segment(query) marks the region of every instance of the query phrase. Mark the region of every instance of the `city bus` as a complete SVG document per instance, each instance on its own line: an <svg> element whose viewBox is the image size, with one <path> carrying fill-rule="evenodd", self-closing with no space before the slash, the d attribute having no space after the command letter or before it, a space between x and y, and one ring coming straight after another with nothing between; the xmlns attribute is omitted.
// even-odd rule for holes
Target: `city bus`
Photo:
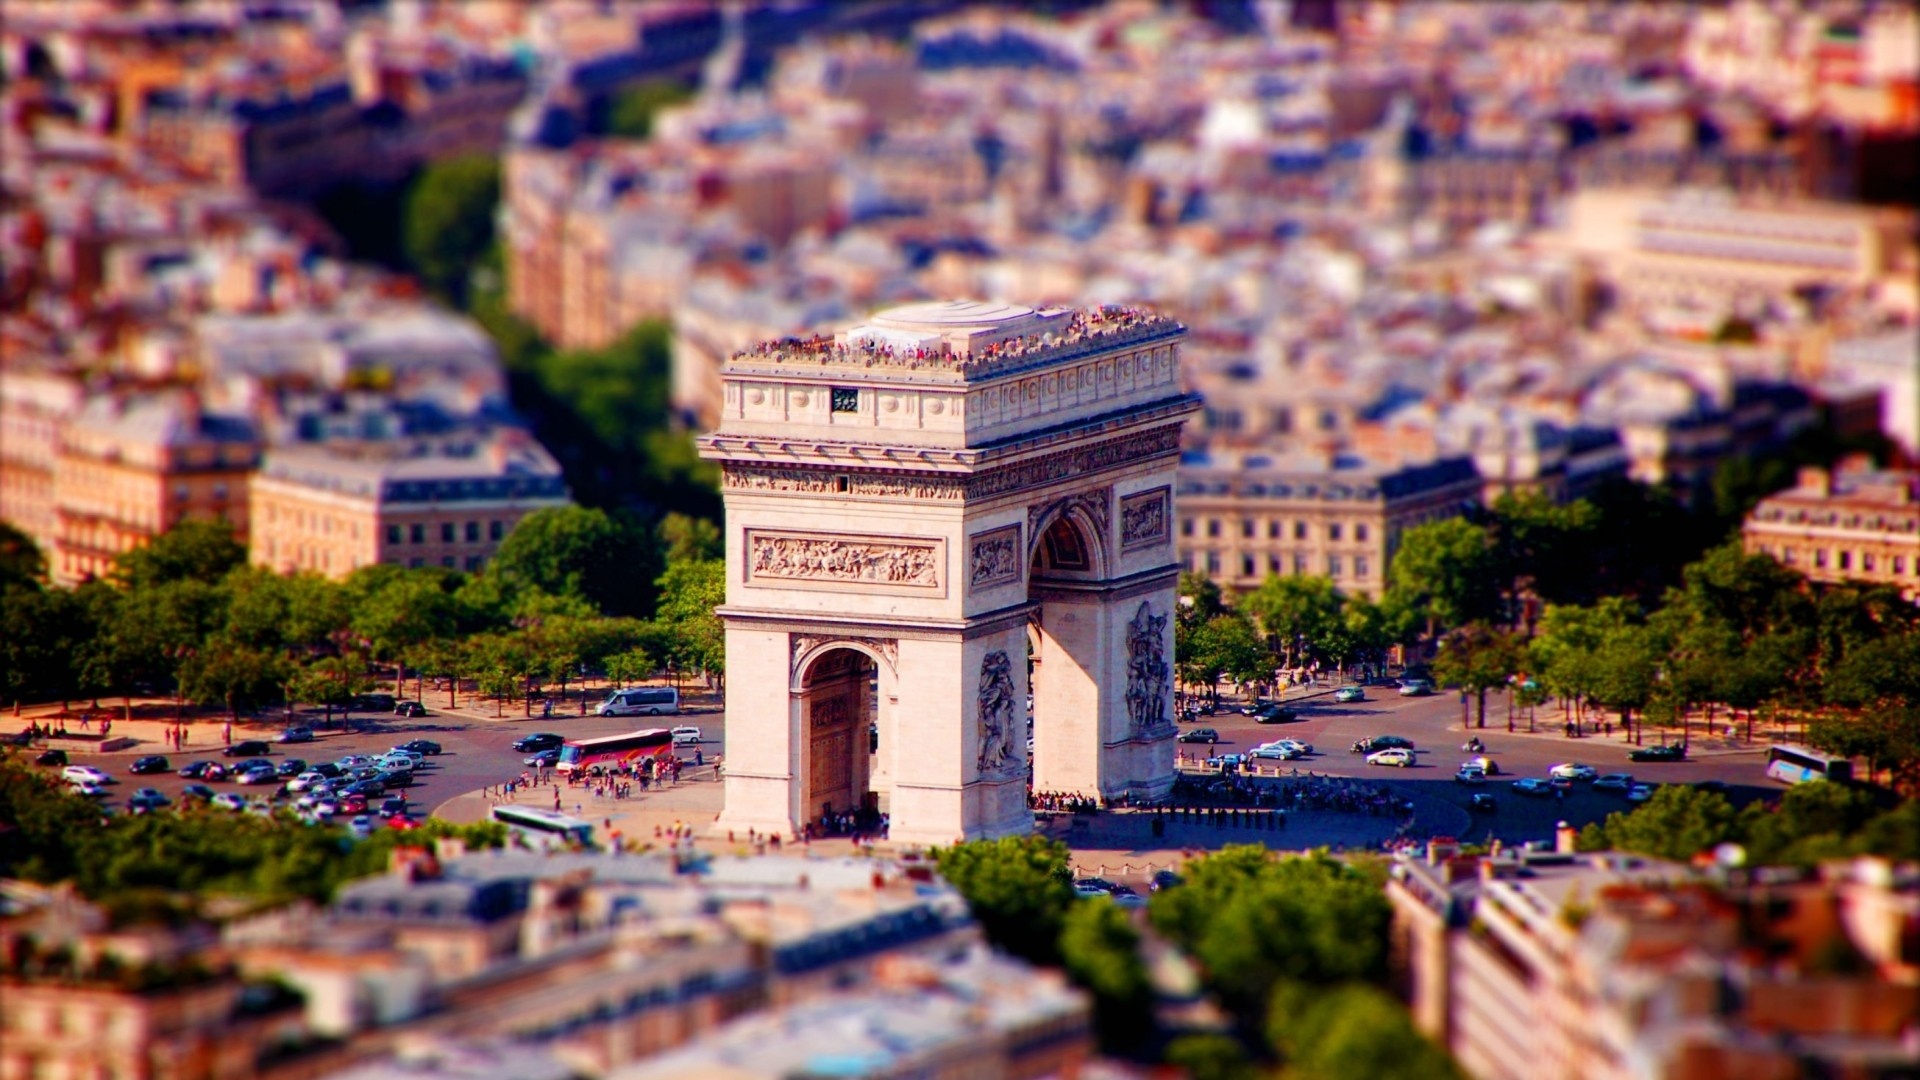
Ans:
<svg viewBox="0 0 1920 1080"><path fill-rule="evenodd" d="M493 820L506 826L529 846L540 848L573 847L588 847L592 845L593 823L552 810L514 805L496 805L491 812Z"/></svg>
<svg viewBox="0 0 1920 1080"><path fill-rule="evenodd" d="M555 769L564 774L593 767L613 768L623 765L637 765L642 758L667 756L673 754L673 736L670 728L651 728L625 734L567 741L561 748Z"/></svg>
<svg viewBox="0 0 1920 1080"><path fill-rule="evenodd" d="M1852 779L1852 764L1847 757L1829 755L1804 746L1790 745L1774 745L1769 750L1766 773L1770 779L1791 784L1822 779L1845 782Z"/></svg>

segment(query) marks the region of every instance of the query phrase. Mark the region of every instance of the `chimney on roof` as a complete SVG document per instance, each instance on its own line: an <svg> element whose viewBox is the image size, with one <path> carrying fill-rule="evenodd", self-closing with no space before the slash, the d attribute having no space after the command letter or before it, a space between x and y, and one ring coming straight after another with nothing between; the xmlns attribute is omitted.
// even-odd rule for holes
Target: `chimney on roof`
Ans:
<svg viewBox="0 0 1920 1080"><path fill-rule="evenodd" d="M1803 490L1822 497L1830 495L1832 490L1830 473L1825 469L1815 466L1801 467L1798 473L1798 487Z"/></svg>

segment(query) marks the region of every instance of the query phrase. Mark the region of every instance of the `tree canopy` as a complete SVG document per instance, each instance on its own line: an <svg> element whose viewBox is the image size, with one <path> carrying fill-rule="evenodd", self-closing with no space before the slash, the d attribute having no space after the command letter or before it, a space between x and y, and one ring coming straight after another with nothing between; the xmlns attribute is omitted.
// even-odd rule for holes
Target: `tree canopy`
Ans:
<svg viewBox="0 0 1920 1080"><path fill-rule="evenodd" d="M459 306L466 306L470 273L493 243L495 209L500 197L500 165L492 155L471 155L433 163L423 169L405 195L403 218L403 252L430 289Z"/></svg>

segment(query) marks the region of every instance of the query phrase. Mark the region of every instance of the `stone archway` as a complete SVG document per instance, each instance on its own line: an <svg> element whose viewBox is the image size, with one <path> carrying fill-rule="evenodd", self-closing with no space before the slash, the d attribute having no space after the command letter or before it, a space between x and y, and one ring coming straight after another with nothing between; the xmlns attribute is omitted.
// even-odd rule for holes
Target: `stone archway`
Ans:
<svg viewBox="0 0 1920 1080"><path fill-rule="evenodd" d="M1178 572L1172 547L1171 496L1181 425L1198 403L1179 386L1177 344L1185 328L1152 315L1103 309L1075 312L957 303L896 309L826 340L775 343L734 357L724 368L721 429L701 440L702 455L721 463L727 522L728 755L722 828L794 831L819 815L822 802L871 797L888 809L895 842L942 843L1031 831L1026 760L1029 639L1034 650L1035 786L1090 795L1156 798L1172 788L1171 679L1152 676L1172 654L1170 618ZM854 750L863 708L877 721L879 748L862 766Z"/></svg>

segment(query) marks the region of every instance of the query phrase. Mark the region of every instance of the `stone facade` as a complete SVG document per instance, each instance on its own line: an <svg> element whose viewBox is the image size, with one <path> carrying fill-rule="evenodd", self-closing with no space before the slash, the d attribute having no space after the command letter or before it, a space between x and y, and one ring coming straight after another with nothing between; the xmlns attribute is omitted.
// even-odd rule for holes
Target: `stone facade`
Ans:
<svg viewBox="0 0 1920 1080"><path fill-rule="evenodd" d="M1111 309L1071 312L957 303L898 308L830 338L751 349L726 365L720 429L700 441L703 455L722 464L727 526L728 763L722 829L792 832L830 812L863 806L889 813L894 841L937 843L1029 831L1027 741L1035 787L1109 797L1165 795L1174 776L1170 669L1175 578L1171 498L1181 425L1198 404L1179 384L1177 344L1185 328L1154 315Z"/></svg>

